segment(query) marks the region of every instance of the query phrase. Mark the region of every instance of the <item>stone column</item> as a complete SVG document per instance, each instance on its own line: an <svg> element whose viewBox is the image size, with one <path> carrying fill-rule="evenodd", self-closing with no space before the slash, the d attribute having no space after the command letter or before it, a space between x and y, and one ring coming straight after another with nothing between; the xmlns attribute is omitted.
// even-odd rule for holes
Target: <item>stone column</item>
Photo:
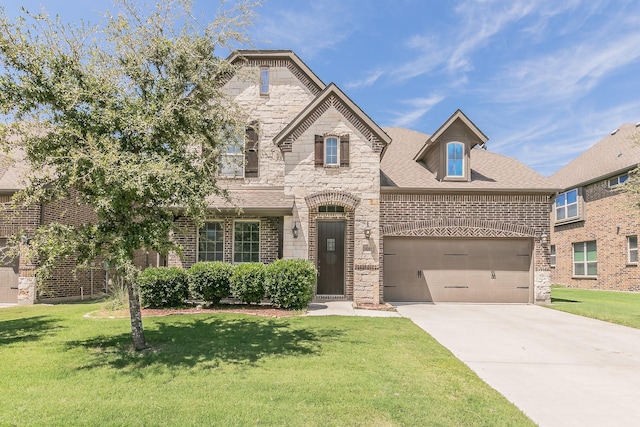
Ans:
<svg viewBox="0 0 640 427"><path fill-rule="evenodd" d="M32 263L28 255L28 249L27 244L22 243L20 246L19 267L18 288L18 305L30 305L34 304L36 297L36 285L37 283L35 273L35 264Z"/></svg>

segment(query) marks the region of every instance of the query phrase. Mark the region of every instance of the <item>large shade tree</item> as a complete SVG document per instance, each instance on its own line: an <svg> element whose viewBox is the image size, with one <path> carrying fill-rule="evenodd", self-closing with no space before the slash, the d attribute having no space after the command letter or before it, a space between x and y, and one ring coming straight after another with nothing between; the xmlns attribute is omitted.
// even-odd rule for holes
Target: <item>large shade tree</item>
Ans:
<svg viewBox="0 0 640 427"><path fill-rule="evenodd" d="M134 252L142 249L155 250L161 253L179 249L171 239L176 211L193 218L199 224L206 210L206 196L222 193L215 180L219 153L242 125L243 116L221 90L221 83L235 70L220 55L241 44L247 44L246 27L252 22L254 5L244 0L219 9L215 20L206 24L195 18L189 0L164 0L150 7L139 8L133 0L116 1L115 13L106 13L103 25L66 24L43 13L33 14L23 9L22 16L10 20L2 10L0 18L0 112L4 117L2 149L23 153L30 167L27 188L14 196L14 202L22 206L45 204L58 200L87 205L94 210L96 219L79 225L52 223L40 228L30 241L31 254L38 262L37 277L44 280L60 257L77 256L79 266L103 258L122 277L128 289L133 341L136 351L146 347L135 280Z"/></svg>

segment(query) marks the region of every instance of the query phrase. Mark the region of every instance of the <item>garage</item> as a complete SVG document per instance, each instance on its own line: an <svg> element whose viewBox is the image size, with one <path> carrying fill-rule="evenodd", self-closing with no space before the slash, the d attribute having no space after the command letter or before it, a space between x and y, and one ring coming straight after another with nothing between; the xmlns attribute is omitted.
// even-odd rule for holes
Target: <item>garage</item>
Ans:
<svg viewBox="0 0 640 427"><path fill-rule="evenodd" d="M7 240L0 238L0 303L16 303L18 300L18 263L17 259L8 259L3 256L7 246Z"/></svg>
<svg viewBox="0 0 640 427"><path fill-rule="evenodd" d="M529 239L493 239L398 237L384 237L384 300L400 302L463 302L486 303L527 303L532 301L532 253L533 241Z"/></svg>

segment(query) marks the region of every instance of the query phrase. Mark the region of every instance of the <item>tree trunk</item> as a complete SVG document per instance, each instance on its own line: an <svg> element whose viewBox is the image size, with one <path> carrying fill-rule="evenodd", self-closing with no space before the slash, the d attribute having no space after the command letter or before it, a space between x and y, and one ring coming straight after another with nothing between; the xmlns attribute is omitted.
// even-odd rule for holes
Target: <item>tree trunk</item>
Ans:
<svg viewBox="0 0 640 427"><path fill-rule="evenodd" d="M127 280L127 287L129 298L129 307L131 323L131 327L134 349L137 351L143 350L147 348L144 335L140 305L139 296L136 285L132 280Z"/></svg>

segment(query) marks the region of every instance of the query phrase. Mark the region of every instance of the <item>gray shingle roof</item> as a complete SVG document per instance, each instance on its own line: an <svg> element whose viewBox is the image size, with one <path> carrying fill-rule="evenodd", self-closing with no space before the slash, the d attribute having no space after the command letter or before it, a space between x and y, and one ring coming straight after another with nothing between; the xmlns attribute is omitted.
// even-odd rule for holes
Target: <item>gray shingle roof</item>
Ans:
<svg viewBox="0 0 640 427"><path fill-rule="evenodd" d="M9 155L0 154L0 192L13 192L24 188L24 178L29 168L24 160L23 162L21 153L16 152Z"/></svg>
<svg viewBox="0 0 640 427"><path fill-rule="evenodd" d="M551 193L555 192L558 188L540 174L515 159L480 149L472 149L470 158L472 174L470 182L438 181L434 173L430 171L422 164L414 161L413 159L430 135L411 130L398 128L384 128L385 132L392 138L392 142L388 147L381 163L381 169L388 182L383 182L383 186L410 189L418 189L452 191L480 190L513 192L518 191L531 191Z"/></svg>
<svg viewBox="0 0 640 427"><path fill-rule="evenodd" d="M624 172L636 166L640 161L640 128L632 124L623 124L614 135L609 135L594 145L548 178L561 189L568 189ZM633 141L636 136L637 143Z"/></svg>
<svg viewBox="0 0 640 427"><path fill-rule="evenodd" d="M283 187L235 187L231 186L227 188L231 201L219 196L211 196L207 198L207 203L210 208L225 211L232 211L237 207L242 209L246 213L279 214L291 214L293 206L293 198L285 196Z"/></svg>

